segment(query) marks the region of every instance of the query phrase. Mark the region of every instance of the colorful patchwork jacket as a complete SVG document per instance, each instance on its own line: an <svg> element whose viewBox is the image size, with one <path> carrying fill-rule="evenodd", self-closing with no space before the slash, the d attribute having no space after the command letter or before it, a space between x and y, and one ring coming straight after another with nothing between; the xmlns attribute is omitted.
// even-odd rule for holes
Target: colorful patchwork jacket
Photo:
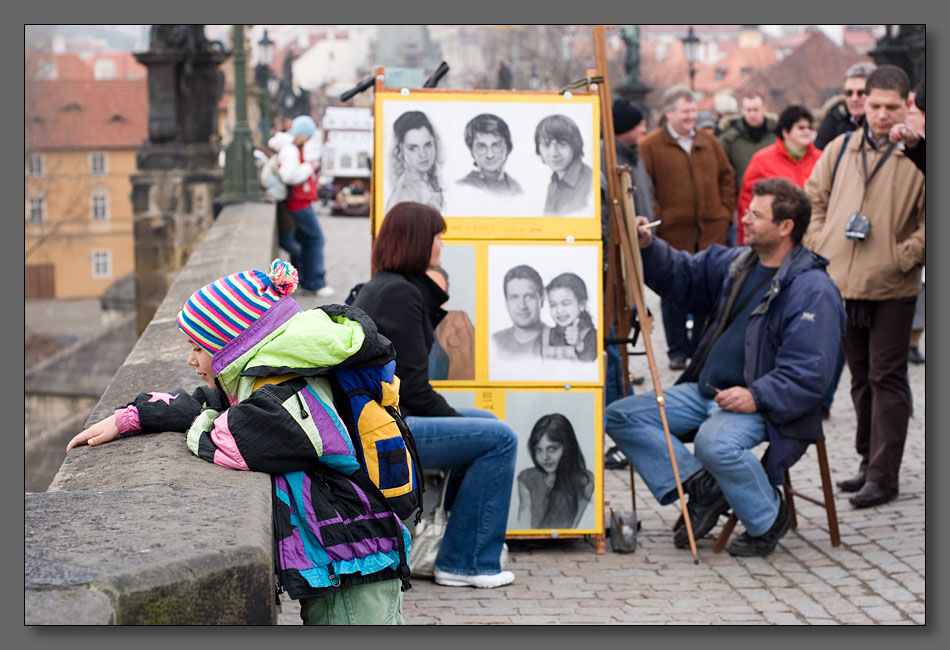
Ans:
<svg viewBox="0 0 950 650"><path fill-rule="evenodd" d="M144 393L116 412L120 435L167 431L187 432L187 447L200 458L228 468L273 474L275 550L279 583L294 598L319 597L336 588L400 577L408 587L409 533L359 465L349 434L334 407L330 385L325 375L334 368L379 366L396 357L391 342L378 332L374 323L362 310L338 304L304 311L287 295L211 358L219 391L201 387L189 396L185 391Z"/></svg>

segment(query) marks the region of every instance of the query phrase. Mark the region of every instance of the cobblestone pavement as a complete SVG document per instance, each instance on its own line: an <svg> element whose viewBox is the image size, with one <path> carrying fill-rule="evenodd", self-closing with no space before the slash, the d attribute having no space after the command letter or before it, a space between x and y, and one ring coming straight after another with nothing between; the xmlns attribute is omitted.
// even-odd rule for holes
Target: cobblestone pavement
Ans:
<svg viewBox="0 0 950 650"><path fill-rule="evenodd" d="M798 528L783 538L775 552L766 558L737 558L711 550L721 527L697 542L700 563L695 565L690 551L673 548L671 527L679 514L678 505L659 506L637 475L635 487L637 511L642 523L635 554L597 553L592 540L510 541L510 568L517 575L513 585L490 590L444 587L426 579L414 579L412 589L404 594L404 619L409 625L492 624L925 624L925 605L924 366L910 365L910 379L915 403L903 461L899 499L874 509L854 510L843 493L835 492L842 545L831 547L824 509L797 498ZM341 291L368 277L369 237L367 219L320 217L327 236L328 280ZM832 481L851 476L858 466L853 446L854 416L849 394L850 376L845 368L825 431ZM630 509L630 475L627 469L605 471L605 507ZM821 488L813 448L790 471L796 489L820 496ZM676 375L667 368L663 330L658 317L652 340L663 387L671 385ZM280 624L300 624L298 603L285 599L280 616ZM634 357L631 370L649 378L636 391L652 390L645 357ZM341 263L355 272L342 283L337 279ZM657 297L650 292L646 298L654 314L660 314Z"/></svg>

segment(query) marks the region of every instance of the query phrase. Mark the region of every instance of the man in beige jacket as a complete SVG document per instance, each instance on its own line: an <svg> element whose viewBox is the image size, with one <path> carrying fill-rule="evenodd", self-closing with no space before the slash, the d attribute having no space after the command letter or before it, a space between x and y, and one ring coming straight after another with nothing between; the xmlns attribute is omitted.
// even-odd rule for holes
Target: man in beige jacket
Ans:
<svg viewBox="0 0 950 650"><path fill-rule="evenodd" d="M907 371L908 342L917 294L921 287L921 271L925 256L925 178L899 145L888 141L890 128L904 121L909 104L910 80L898 66L883 65L871 73L866 81L866 124L862 129L838 136L826 146L805 187L812 201L812 219L803 243L830 261L828 271L844 298L849 321L842 341L852 378L852 397L857 417L856 449L862 460L856 477L837 483L842 490L856 493L850 500L854 507L872 507L888 502L898 495L898 477L911 407Z"/></svg>

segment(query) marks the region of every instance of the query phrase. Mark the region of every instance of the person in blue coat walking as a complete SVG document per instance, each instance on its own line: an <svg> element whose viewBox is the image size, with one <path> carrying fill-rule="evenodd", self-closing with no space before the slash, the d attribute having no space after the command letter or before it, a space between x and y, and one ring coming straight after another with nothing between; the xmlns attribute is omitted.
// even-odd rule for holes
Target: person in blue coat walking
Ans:
<svg viewBox="0 0 950 650"><path fill-rule="evenodd" d="M647 220L638 216L637 223L646 284L662 297L674 297L684 311L710 313L695 353L676 384L664 392L665 409L679 472L687 496L690 520L696 540L709 533L720 516L732 509L746 529L726 549L737 556L765 556L773 551L790 526L789 513L779 491L786 470L800 458L810 442L822 437L821 399L831 381L846 320L840 293L826 271L827 261L800 244L810 220L811 204L806 192L786 179L770 178L756 182L748 212L743 216L747 247L728 248L715 244L694 255L675 249L643 227ZM607 406L607 433L628 457L660 504L674 503L678 496L655 394L629 396ZM764 467L752 449L766 440L771 445ZM677 530L673 541L678 548L689 546L685 525ZM695 430L694 453L690 453L679 438Z"/></svg>

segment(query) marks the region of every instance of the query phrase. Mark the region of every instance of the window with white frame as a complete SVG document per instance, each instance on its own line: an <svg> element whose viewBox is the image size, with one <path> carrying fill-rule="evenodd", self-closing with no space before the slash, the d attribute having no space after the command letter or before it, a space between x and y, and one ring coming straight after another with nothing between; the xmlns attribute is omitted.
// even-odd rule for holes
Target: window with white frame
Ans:
<svg viewBox="0 0 950 650"><path fill-rule="evenodd" d="M90 175L106 175L106 154L101 152L91 153L89 158L90 164Z"/></svg>
<svg viewBox="0 0 950 650"><path fill-rule="evenodd" d="M33 177L40 177L43 175L44 167L44 158L42 154L29 154L27 161L27 175Z"/></svg>
<svg viewBox="0 0 950 650"><path fill-rule="evenodd" d="M94 64L94 79L99 80L105 80L114 79L116 76L116 66L114 61L110 59L99 59Z"/></svg>
<svg viewBox="0 0 950 650"><path fill-rule="evenodd" d="M37 68L36 75L36 79L47 80L54 80L58 79L58 69L55 62L47 60L41 60Z"/></svg>
<svg viewBox="0 0 950 650"><path fill-rule="evenodd" d="M94 192L91 197L91 218L95 221L103 221L109 219L109 199L108 194L101 192Z"/></svg>
<svg viewBox="0 0 950 650"><path fill-rule="evenodd" d="M44 197L31 197L28 199L27 212L27 219L29 223L43 223L46 219L46 205Z"/></svg>
<svg viewBox="0 0 950 650"><path fill-rule="evenodd" d="M91 262L92 260L92 274L93 278L108 278L112 276L112 267L111 250L107 249L98 249L92 251Z"/></svg>

